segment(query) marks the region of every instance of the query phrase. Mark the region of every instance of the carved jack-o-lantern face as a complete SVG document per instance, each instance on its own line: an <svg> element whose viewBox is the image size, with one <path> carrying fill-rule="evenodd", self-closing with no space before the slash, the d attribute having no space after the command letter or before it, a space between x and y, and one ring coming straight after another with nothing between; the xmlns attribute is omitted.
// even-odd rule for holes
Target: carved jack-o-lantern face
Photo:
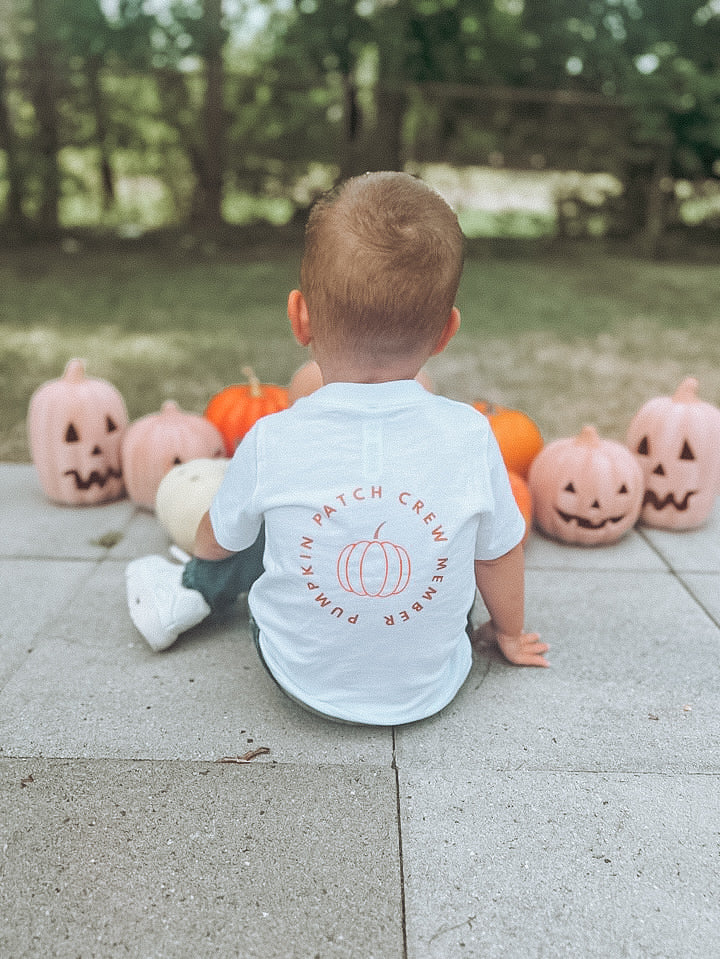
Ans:
<svg viewBox="0 0 720 959"><path fill-rule="evenodd" d="M79 505L103 502L123 497L125 491L121 467L121 440L129 419L124 402L118 391L107 380L85 377L84 364L80 359L68 362L63 378L46 383L37 390L31 400L28 415L28 433L32 457L43 489L50 499L66 504Z"/></svg>
<svg viewBox="0 0 720 959"><path fill-rule="evenodd" d="M110 415L106 413L103 424L91 426L85 417L82 422L69 421L63 441L67 446L68 458L72 463L62 474L73 480L77 491L87 491L96 486L102 490L110 481L123 479L120 464L115 467L118 436L113 436L120 427ZM100 435L104 425L105 436Z"/></svg>
<svg viewBox="0 0 720 959"><path fill-rule="evenodd" d="M628 430L626 441L641 467L644 477L645 489L641 520L648 526L672 529L686 529L702 525L713 505L720 473L720 410L697 398L697 381L688 377L672 397L657 397L645 404L634 417Z"/></svg>
<svg viewBox="0 0 720 959"><path fill-rule="evenodd" d="M599 545L616 541L635 524L638 519L643 492L642 473L629 451L619 443L601 439L593 427L587 425L577 437L555 440L542 449L531 465L529 479L537 524L546 534L566 542L585 545Z"/></svg>

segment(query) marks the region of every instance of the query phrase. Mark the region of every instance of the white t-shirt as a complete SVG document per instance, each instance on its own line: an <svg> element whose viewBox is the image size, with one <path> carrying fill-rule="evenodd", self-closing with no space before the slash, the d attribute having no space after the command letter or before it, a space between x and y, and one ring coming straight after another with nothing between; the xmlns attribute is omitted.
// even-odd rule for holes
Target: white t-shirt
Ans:
<svg viewBox="0 0 720 959"><path fill-rule="evenodd" d="M519 544L525 524L513 497L502 459L486 418L469 405L432 395L412 379L379 384L331 383L287 410L260 419L239 445L209 513L218 544L235 552L251 546L265 521L264 573L250 590L249 605L260 632L260 649L271 672L283 689L315 710L344 720L381 725L402 724L432 715L452 700L469 673L472 654L465 623L475 595L474 559L495 559Z"/></svg>

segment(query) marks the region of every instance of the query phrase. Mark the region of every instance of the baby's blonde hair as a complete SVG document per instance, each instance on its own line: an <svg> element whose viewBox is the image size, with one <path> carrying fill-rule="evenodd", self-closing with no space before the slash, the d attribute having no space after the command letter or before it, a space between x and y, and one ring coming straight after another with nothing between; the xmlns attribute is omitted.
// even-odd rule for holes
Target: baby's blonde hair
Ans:
<svg viewBox="0 0 720 959"><path fill-rule="evenodd" d="M361 356L392 359L437 344L454 304L462 272L464 239L456 215L442 197L422 181L405 173L379 172L350 179L316 202L309 216L301 275L301 286L311 318L314 337Z"/></svg>

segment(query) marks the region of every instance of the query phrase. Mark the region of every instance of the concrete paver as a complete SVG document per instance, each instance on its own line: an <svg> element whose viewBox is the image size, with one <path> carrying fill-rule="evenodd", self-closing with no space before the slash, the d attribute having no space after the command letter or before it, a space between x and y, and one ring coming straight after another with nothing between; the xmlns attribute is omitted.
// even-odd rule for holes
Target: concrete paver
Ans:
<svg viewBox="0 0 720 959"><path fill-rule="evenodd" d="M470 678L452 705L428 721L394 730L339 726L311 716L280 693L256 660L243 601L221 621L203 624L165 653L153 654L135 632L125 609L124 566L133 556L165 551L168 543L153 516L126 501L90 508L60 508L45 501L31 466L0 464L0 574L4 585L0 621L0 954L5 959L157 957L345 957L393 959L552 959L556 957L698 959L720 954L720 763L716 728L720 697L720 502L706 528L684 534L638 529L610 548L567 547L534 534L527 550L527 622L552 643L550 671L512 668L490 649L477 655ZM271 750L241 766L215 762L260 747Z"/></svg>
<svg viewBox="0 0 720 959"><path fill-rule="evenodd" d="M93 569L92 563L72 562L57 562L40 566L33 560L0 559L0 581L3 585L3 601L0 605L0 689L31 652L33 638L48 620L56 617L87 580Z"/></svg>
<svg viewBox="0 0 720 959"><path fill-rule="evenodd" d="M43 641L7 684L0 698L0 755L150 759L212 759L243 754L260 746L270 749L268 761L333 763L374 762L390 767L392 757L391 730L334 725L313 717L282 694L261 666L250 637L246 615L241 608L219 622L200 625L164 654L154 654L134 629L126 610L124 563L109 561L98 565L84 588L46 627Z"/></svg>
<svg viewBox="0 0 720 959"><path fill-rule="evenodd" d="M137 512L127 499L90 507L60 506L50 503L43 495L34 469L22 464L0 464L0 527L3 531L2 556L9 558L87 559L98 560L105 558L110 550L102 542L113 541L123 534Z"/></svg>
<svg viewBox="0 0 720 959"><path fill-rule="evenodd" d="M400 790L404 809L403 834L409 955L418 957L487 956L520 959L610 959L614 957L672 959L705 959L718 954L718 887L717 836L720 808L717 780L705 776L534 771L507 772L484 775L474 771L411 768L401 778Z"/></svg>
<svg viewBox="0 0 720 959"><path fill-rule="evenodd" d="M686 587L695 600L704 608L708 616L720 627L720 573L703 573L691 574L685 573L682 578Z"/></svg>
<svg viewBox="0 0 720 959"><path fill-rule="evenodd" d="M720 632L671 573L567 572L530 570L527 576L528 623L551 644L549 671L511 668L497 655L480 656L460 695L442 712L419 726L398 730L397 756L400 767L449 753L462 757L462 765L498 769L532 768L655 771L718 771L720 760L716 730L718 700L717 662L720 657Z"/></svg>
<svg viewBox="0 0 720 959"><path fill-rule="evenodd" d="M0 832L3 837L0 894L0 954L7 959L26 957L164 957L168 959L213 956L271 959L314 956L400 959L404 947L397 856L395 777L389 768L290 766L219 766L211 763L3 760L0 781Z"/></svg>
<svg viewBox="0 0 720 959"><path fill-rule="evenodd" d="M606 570L610 571L665 570L667 566L663 559L641 533L633 528L618 542L601 546L591 547L559 543L537 533L530 537L526 545L526 568L531 569L585 570L590 571Z"/></svg>
<svg viewBox="0 0 720 959"><path fill-rule="evenodd" d="M702 527L693 530L677 531L643 528L642 535L646 540L668 564L673 569L680 574L687 572L711 572L720 573L720 512L716 505L709 519Z"/></svg>

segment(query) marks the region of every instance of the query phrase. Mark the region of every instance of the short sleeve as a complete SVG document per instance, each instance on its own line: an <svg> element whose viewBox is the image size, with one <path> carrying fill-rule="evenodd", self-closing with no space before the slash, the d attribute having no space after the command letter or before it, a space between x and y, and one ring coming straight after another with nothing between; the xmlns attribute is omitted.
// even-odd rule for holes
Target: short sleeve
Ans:
<svg viewBox="0 0 720 959"><path fill-rule="evenodd" d="M506 468L503 461L494 435L488 430L487 445L487 467L493 508L480 514L475 553L475 560L492 560L504 555L520 543L525 533L525 520L518 507L511 488Z"/></svg>
<svg viewBox="0 0 720 959"><path fill-rule="evenodd" d="M256 495L258 475L258 458L257 453L258 431L253 428L239 444L229 465L222 483L214 498L210 508L210 520L217 543L225 549L235 552L248 548L254 543L261 529L263 518L256 505Z"/></svg>

